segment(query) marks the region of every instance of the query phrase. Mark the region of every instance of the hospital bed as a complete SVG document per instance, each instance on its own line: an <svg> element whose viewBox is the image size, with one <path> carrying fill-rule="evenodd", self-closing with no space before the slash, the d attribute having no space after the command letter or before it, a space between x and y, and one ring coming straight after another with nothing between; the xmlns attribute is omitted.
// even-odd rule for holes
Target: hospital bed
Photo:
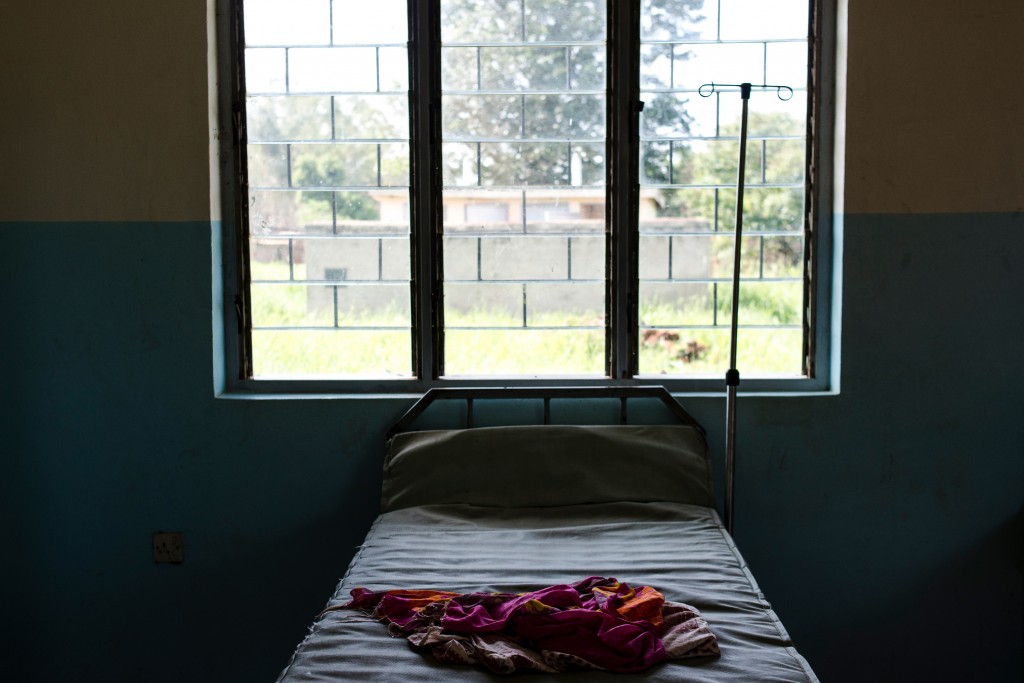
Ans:
<svg viewBox="0 0 1024 683"><path fill-rule="evenodd" d="M597 576L656 588L667 600L696 607L717 641L719 655L667 660L638 673L577 670L557 674L529 673L528 681L691 681L818 681L765 598L717 513L704 430L667 391L660 387L561 388L437 389L427 392L388 433L380 513L327 604L281 674L280 683L304 681L491 681L504 678L482 667L442 663L362 611L340 608L351 599L351 590L434 589L438 591L520 593ZM638 400L660 405L642 412L644 419L657 412L675 424L636 424L628 418ZM433 413L461 422L456 428L412 429ZM519 420L524 410L536 416L538 424L499 425L494 416L507 415ZM558 414L571 414L577 423L614 413L614 424L560 424ZM476 425L484 412L489 426Z"/></svg>

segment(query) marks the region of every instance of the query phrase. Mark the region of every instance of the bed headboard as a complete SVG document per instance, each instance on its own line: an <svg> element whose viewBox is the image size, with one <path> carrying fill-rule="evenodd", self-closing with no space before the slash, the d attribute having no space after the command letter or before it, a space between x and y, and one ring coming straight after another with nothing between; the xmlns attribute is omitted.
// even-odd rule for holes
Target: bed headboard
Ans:
<svg viewBox="0 0 1024 683"><path fill-rule="evenodd" d="M705 432L696 421L663 387L621 387L615 388L549 387L545 388L460 389L436 389L427 393L389 431L382 495L382 511L422 505L457 503L488 507L539 507L627 501L632 502L666 501L714 507L714 498ZM505 400L538 399L544 402L542 424L479 427L474 425L473 401L488 399ZM581 425L551 424L551 401L561 399L611 399L619 400L618 424ZM409 430L412 423L437 400L457 399L466 403L465 423L454 429ZM660 400L670 411L677 424L642 425L628 424L628 400L639 398Z"/></svg>
<svg viewBox="0 0 1024 683"><path fill-rule="evenodd" d="M474 427L473 405L476 400L504 400L539 399L543 401L544 413L544 424L551 424L551 401L559 399L616 399L620 402L619 424L628 424L628 400L633 399L655 399L660 401L681 424L696 428L701 434L706 435L703 428L663 386L626 386L622 387L503 387L469 388L437 388L428 390L387 432L387 440L401 432L408 431L418 417L424 413L435 401L460 400L466 403L466 428Z"/></svg>

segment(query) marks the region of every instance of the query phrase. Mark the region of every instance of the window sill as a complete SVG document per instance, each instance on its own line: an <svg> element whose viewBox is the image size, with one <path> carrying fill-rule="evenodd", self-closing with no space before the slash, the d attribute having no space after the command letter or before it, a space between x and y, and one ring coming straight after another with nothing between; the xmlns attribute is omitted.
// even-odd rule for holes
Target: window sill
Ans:
<svg viewBox="0 0 1024 683"><path fill-rule="evenodd" d="M329 400L346 399L375 400L379 399L406 400L418 397L431 388L446 387L603 386L627 386L658 385L665 386L673 395L691 398L719 398L725 395L724 379L711 378L672 380L650 377L624 381L611 381L606 379L547 377L543 378L512 378L498 379L466 378L442 380L433 382L417 380L306 380L302 379L278 380L237 380L215 394L217 398L233 400ZM830 396L839 395L838 387L823 378L765 378L744 380L741 384L738 392L740 396L774 398Z"/></svg>

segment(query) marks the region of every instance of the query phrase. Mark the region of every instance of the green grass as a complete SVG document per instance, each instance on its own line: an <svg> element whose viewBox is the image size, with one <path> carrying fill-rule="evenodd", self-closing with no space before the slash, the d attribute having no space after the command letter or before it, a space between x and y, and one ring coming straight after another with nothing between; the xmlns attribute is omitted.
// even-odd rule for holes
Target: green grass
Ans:
<svg viewBox="0 0 1024 683"><path fill-rule="evenodd" d="M255 376L411 376L412 356L408 309L395 305L377 309L350 309L341 311L341 323L349 327L393 327L387 330L334 329L333 306L311 307L308 302L309 288L302 285L253 285L252 309L255 326L326 326L324 330L255 330L252 335ZM448 323L462 327L507 327L519 329L499 330L483 329L449 330L446 335L446 375L559 375L574 374L603 375L605 346L600 311L532 314L531 326L596 326L600 329L535 330L521 328L521 317L500 310L480 309L447 314ZM731 303L727 288L721 286L716 304L711 295L694 297L681 307L664 303L641 306L642 326L653 328L640 345L640 372L645 375L688 376L721 376L727 368L729 351L728 326ZM740 329L737 364L744 377L800 373L802 334L800 329ZM799 325L802 295L800 282L773 285L752 283L741 292L740 325ZM281 264L253 264L254 279L287 279L288 270ZM663 329L675 326L711 324L716 308L720 329ZM297 267L296 278L305 276Z"/></svg>

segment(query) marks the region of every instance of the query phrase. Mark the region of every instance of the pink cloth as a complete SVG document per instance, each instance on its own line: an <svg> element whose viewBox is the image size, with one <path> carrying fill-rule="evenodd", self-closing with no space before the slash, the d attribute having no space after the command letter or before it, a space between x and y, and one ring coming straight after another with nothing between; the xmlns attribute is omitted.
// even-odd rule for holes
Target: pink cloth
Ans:
<svg viewBox="0 0 1024 683"><path fill-rule="evenodd" d="M715 637L695 609L679 603L666 603L660 592L646 586L635 589L614 579L590 577L571 585L557 585L522 594L494 593L458 594L427 590L401 590L374 592L359 588L352 591L352 600L342 607L363 610L408 634L413 645L431 647L439 660L481 664L504 674L521 668L556 672L575 665L618 672L638 672L666 659L719 654Z"/></svg>

